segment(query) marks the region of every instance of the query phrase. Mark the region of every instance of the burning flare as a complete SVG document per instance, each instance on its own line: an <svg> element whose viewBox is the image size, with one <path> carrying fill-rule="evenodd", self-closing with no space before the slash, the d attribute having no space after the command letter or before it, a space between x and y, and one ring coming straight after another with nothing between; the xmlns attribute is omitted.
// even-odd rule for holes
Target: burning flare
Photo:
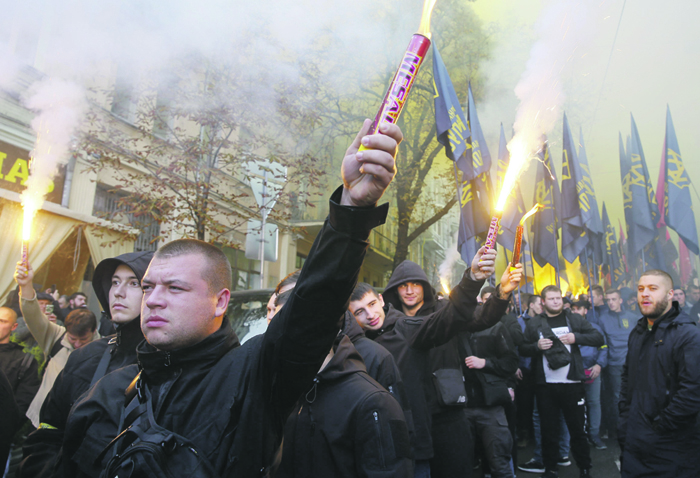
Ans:
<svg viewBox="0 0 700 478"><path fill-rule="evenodd" d="M419 28L417 33L424 36L431 40L430 23L432 12L437 0L425 0L424 2L423 11Z"/></svg>
<svg viewBox="0 0 700 478"><path fill-rule="evenodd" d="M520 257L522 242L522 238L524 230L525 221L545 206L536 203L533 208L524 215L521 219L516 229L515 239L514 243L512 259L510 263L510 267L511 271L515 268L516 264L520 262Z"/></svg>
<svg viewBox="0 0 700 478"><path fill-rule="evenodd" d="M34 216L43 203L43 199L34 195L24 192L21 197L23 212L22 239L21 260L26 267L28 263L28 244L31 237L32 224Z"/></svg>
<svg viewBox="0 0 700 478"><path fill-rule="evenodd" d="M502 186L496 206L496 211L501 212L504 210L507 200L517 181L523 168L527 164L527 160L530 155L526 142L521 140L520 136L515 136L508 146L510 157L509 165L505 174Z"/></svg>
<svg viewBox="0 0 700 478"><path fill-rule="evenodd" d="M450 289L449 284L446 278L440 278L441 285L444 293L445 293L448 297L450 293Z"/></svg>
<svg viewBox="0 0 700 478"><path fill-rule="evenodd" d="M520 226L524 226L525 222L528 218L532 216L545 206L541 205L543 204L536 203L531 210L526 213L521 219L519 223Z"/></svg>

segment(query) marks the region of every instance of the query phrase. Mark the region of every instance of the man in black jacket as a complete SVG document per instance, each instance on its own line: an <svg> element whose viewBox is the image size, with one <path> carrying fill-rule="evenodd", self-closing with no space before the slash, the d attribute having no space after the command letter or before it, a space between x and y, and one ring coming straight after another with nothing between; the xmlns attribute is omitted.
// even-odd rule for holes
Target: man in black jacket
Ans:
<svg viewBox="0 0 700 478"><path fill-rule="evenodd" d="M391 352L397 362L406 389L415 427L414 451L416 462L416 477L427 476L429 472L428 462L433 456L433 447L431 435L431 410L427 393L432 384L429 357L430 349L448 342L458 332L464 330L482 330L498 322L508 305L508 297L520 281L522 266L513 272L507 271L503 275L500 289L483 307L479 315L474 313L477 305L476 298L485 278L493 273L496 251L481 248L473 260L472 266L465 274L460 284L452 290L446 305L430 315L422 317L409 317L387 302L385 311L383 297L366 285L355 290L351 298L349 309L368 337L378 342Z"/></svg>
<svg viewBox="0 0 700 478"><path fill-rule="evenodd" d="M552 284L542 290L544 313L529 320L525 333L525 343L520 347L521 354L533 357L532 366L535 376L537 406L540 413L541 423L543 458L545 469L544 478L557 477L557 466L559 435L559 413L562 412L571 436L571 449L582 477L589 477L591 465L590 452L585 429L586 422L585 393L583 382L586 378L579 346L584 345L598 347L604 344L604 338L585 318L564 309L561 290Z"/></svg>
<svg viewBox="0 0 700 478"><path fill-rule="evenodd" d="M279 478L297 478L320 477L349 478L395 477L410 478L414 475L407 424L400 406L390 393L367 374L362 359L348 337L341 333L316 378L312 386L301 399L285 425L284 445L281 465L275 476Z"/></svg>
<svg viewBox="0 0 700 478"><path fill-rule="evenodd" d="M139 320L142 297L141 281L153 256L153 251L129 253L103 260L96 267L93 276L93 289L103 309L103 315L116 326L116 335L97 340L75 350L69 357L65 367L58 376L41 409L39 428L30 434L23 448L24 458L19 469L19 477L36 478L50 475L60 452L67 419L72 406L87 390L106 374L122 367L136 363L136 347L144 339Z"/></svg>
<svg viewBox="0 0 700 478"><path fill-rule="evenodd" d="M10 384L16 402L23 418L27 410L40 386L41 381L38 374L38 364L31 354L23 352L22 346L10 341L11 334L17 327L17 315L15 311L7 307L0 307L0 367L4 372Z"/></svg>
<svg viewBox="0 0 700 478"><path fill-rule="evenodd" d="M623 368L619 407L618 438L622 452L621 473L623 477L685 478L697 477L700 472L700 432L698 418L700 406L700 333L696 321L680 311L678 303L673 301L672 279L666 272L648 269L640 278L637 293L639 308L643 316L630 334L627 357Z"/></svg>
<svg viewBox="0 0 700 478"><path fill-rule="evenodd" d="M498 323L484 331L460 334L462 354L466 356L463 367L467 397L467 405L465 413L469 422L469 442L473 445L465 451L471 458L474 454L474 444L479 438L493 478L512 478L514 473L511 462L513 438L508 425L505 408L512 404L508 381L518 369L518 356L508 331L503 323Z"/></svg>
<svg viewBox="0 0 700 478"><path fill-rule="evenodd" d="M220 476L235 477L265 476L280 444L284 424L298 398L309 389L333 343L366 252L371 229L383 223L389 205L375 206L395 174L394 156L402 136L397 125L380 124L380 134L366 136L370 125L369 119L346 152L342 168L344 186L331 195L329 216L312 247L291 298L273 318L266 332L240 346L228 320L224 318L230 295L231 267L225 255L214 246L195 240L177 240L163 246L156 254L142 282L144 295L140 321L146 338L137 349L139 366L127 366L104 377L73 408L66 427L61 474L66 477L98 476L109 463L115 468L132 466L115 455L130 445L128 441L153 437L154 423L169 432L175 446L167 449L177 458L198 460L200 473L207 469ZM121 432L119 424L125 409L124 389L130 390L127 402L142 414L125 417L147 435L125 434L110 447L106 446ZM171 460L166 458L158 465L167 468ZM359 152L360 144L370 149ZM187 442L186 448L176 444Z"/></svg>

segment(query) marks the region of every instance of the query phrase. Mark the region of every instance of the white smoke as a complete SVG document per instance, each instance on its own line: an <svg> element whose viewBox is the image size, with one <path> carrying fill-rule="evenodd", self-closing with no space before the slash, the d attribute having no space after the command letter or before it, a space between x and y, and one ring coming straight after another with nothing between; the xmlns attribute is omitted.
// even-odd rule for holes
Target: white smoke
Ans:
<svg viewBox="0 0 700 478"><path fill-rule="evenodd" d="M438 272L441 279L446 281L449 283L456 265L461 258L457 245L458 239L458 234L455 233L452 243L446 250L446 256L442 263L438 266Z"/></svg>
<svg viewBox="0 0 700 478"><path fill-rule="evenodd" d="M563 73L567 65L572 59L576 50L595 33L591 19L595 6L585 0L556 0L547 5L543 10L537 24L538 39L533 46L524 72L515 88L515 92L520 102L517 110L514 127L515 134L508 146L512 156L523 159L523 166L527 163L526 158L530 157L542 146L541 141L542 135L551 131L562 115L562 107L566 98L566 92L564 88Z"/></svg>

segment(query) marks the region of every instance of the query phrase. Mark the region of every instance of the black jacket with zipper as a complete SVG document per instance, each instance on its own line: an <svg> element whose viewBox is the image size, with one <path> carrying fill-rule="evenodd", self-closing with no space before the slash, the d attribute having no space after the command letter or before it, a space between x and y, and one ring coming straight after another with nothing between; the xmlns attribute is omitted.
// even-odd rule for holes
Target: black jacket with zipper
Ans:
<svg viewBox="0 0 700 478"><path fill-rule="evenodd" d="M378 383L368 375L361 358L348 337L343 335L335 349L335 354L324 369L318 373L312 386L301 399L285 425L284 444L281 465L274 477L283 478L332 477L336 478L413 477L413 466L410 456L408 429L398 402Z"/></svg>
<svg viewBox="0 0 700 478"><path fill-rule="evenodd" d="M700 469L700 455L697 451L700 444L700 331L695 320L679 310L677 302L673 302L672 309L654 322L653 327L649 331L646 318L641 318L630 334L628 351L622 374L619 406L618 437L622 451L621 473L623 477L677 477L686 478L697 477Z"/></svg>
<svg viewBox="0 0 700 478"><path fill-rule="evenodd" d="M140 325L140 315L129 322L118 326L116 334L90 343L73 351L69 357L65 367L58 376L41 409L40 420L45 428L39 428L29 435L23 446L23 459L18 470L18 477L35 478L50 476L61 449L66 422L72 406L90 387L91 383L107 373L137 362L136 347L144 338ZM140 282L147 269L154 254L152 251L123 254L114 258L105 259L98 264L93 275L93 287L103 310L103 316L110 318L109 293L113 275L119 265L126 265L131 269ZM106 370L100 376L96 376L101 360L106 353L110 355Z"/></svg>
<svg viewBox="0 0 700 478"><path fill-rule="evenodd" d="M475 281L470 279L470 270L467 270L460 284L453 289L446 304L431 315L408 317L388 303L383 326L379 331L365 331L366 335L379 343L392 353L399 367L408 397L415 427L414 458L420 460L432 459L433 451L431 433L431 408L429 404L434 393L430 367L430 349L446 343L461 331L468 330L473 331L485 329L498 322L508 305L508 301L499 299L496 293L489 299L479 313L475 314L477 303L476 298L483 283L482 280Z"/></svg>
<svg viewBox="0 0 700 478"><path fill-rule="evenodd" d="M169 352L160 351L143 341L137 351L142 377L151 393L156 423L184 437L195 444L200 456L209 461L218 474L229 477L266 476L281 442L284 423L299 397L309 389L338 332L337 324L345 312L368 246L367 239L372 228L384 223L388 206L359 208L340 206L342 187L331 196L330 215L314 242L292 296L272 320L265 333L250 340L241 346L228 320L224 319L220 329L197 344ZM103 377L73 408L66 427L60 475L67 477L98 476L109 457L97 464L96 459L109 442L119 433L119 420L125 405L124 391L140 370L138 366L128 366Z"/></svg>
<svg viewBox="0 0 700 478"><path fill-rule="evenodd" d="M575 335L575 343L571 345L571 361L567 379L575 381L582 381L587 380L579 347L583 345L596 347L600 347L605 343L602 334L598 331L582 316L574 313L567 309L563 309L566 317L570 332ZM543 362L543 351L539 349L538 342L541 336L547 336L551 330L548 324L547 316L544 312L528 320L524 336L524 342L520 347L520 351L523 356L534 357L532 364L536 384L545 384L546 380Z"/></svg>

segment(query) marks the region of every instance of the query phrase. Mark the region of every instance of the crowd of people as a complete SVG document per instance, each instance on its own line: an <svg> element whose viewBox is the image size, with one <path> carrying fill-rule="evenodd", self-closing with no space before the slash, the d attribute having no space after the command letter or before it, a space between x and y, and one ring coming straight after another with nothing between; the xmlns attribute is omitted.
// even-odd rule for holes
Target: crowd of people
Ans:
<svg viewBox="0 0 700 478"><path fill-rule="evenodd" d="M272 476L277 477L470 477L479 472L494 478L513 478L519 470L552 478L573 459L583 477L595 476L590 448L605 449L616 438L621 450L621 474L625 477L697 477L700 399L700 288L675 289L668 273L648 270L639 279L636 293L593 286L589 296L569 297L554 285L545 286L539 295L517 293L523 266L506 269L495 288L485 282L495 271L496 250L480 248L458 285L445 297L439 296L418 264L405 260L393 272L383 293L357 280L371 229L384 222L388 205L376 205L395 173L394 156L402 132L395 125L382 124L381 135L366 136L367 121L343 159L343 185L330 197L330 213L302 269L284 277L267 303L268 329L241 345L226 316L231 291L231 266L219 248L201 241L180 238L154 252L129 253L102 261L96 266L92 286L104 312L99 324L82 293L68 297L67 314L54 304L58 296L34 290L32 264L18 263L15 274L18 290L15 307L0 307L0 436L0 462L5 465L13 437L27 419L33 428L22 445L23 458L16 477ZM38 362L16 342L35 340L45 360L40 379ZM535 444L533 459L519 464L518 449L529 441ZM18 336L20 316L30 336Z"/></svg>

